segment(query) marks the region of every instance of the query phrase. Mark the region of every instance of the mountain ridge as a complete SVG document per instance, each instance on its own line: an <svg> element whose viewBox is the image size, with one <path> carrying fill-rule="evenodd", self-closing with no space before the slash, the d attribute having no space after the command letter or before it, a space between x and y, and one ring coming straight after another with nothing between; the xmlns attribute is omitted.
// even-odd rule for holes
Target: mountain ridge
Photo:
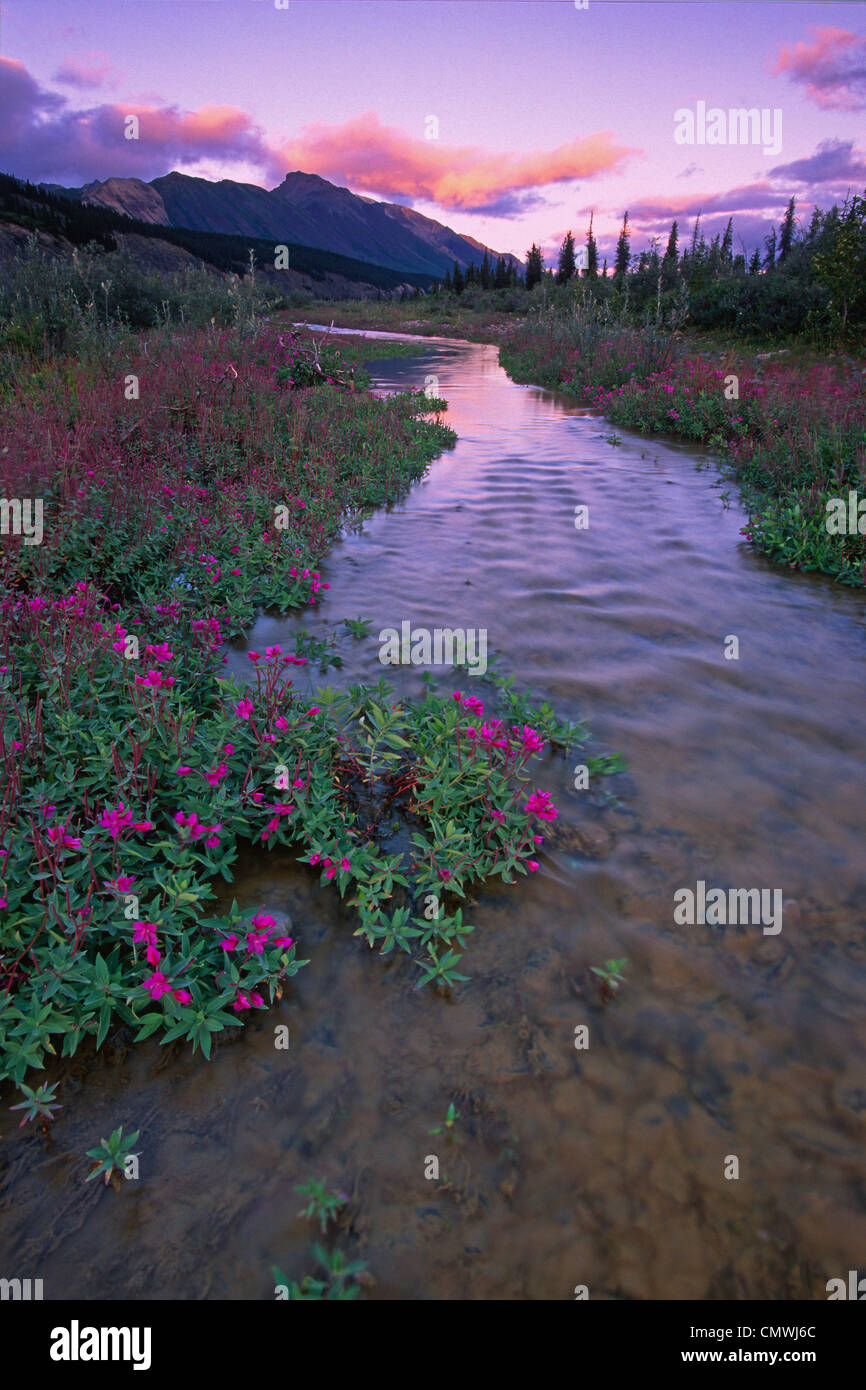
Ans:
<svg viewBox="0 0 866 1390"><path fill-rule="evenodd" d="M215 181L174 170L148 181L117 176L89 182L80 188L45 187L87 205L106 207L144 222L191 230L253 237L279 244L292 242L368 262L396 271L442 277L457 261L461 268L482 263L485 251L494 266L501 254L410 208L356 194L317 175L292 170L272 189L228 179ZM519 265L517 258L505 253L505 263Z"/></svg>

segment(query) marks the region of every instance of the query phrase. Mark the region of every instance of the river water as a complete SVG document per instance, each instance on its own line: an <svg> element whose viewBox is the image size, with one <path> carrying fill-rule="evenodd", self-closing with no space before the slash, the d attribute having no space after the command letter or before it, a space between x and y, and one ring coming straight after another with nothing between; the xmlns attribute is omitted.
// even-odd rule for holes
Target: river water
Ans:
<svg viewBox="0 0 866 1390"><path fill-rule="evenodd" d="M56 1065L64 1103L50 1144L3 1119L0 1273L44 1278L46 1298L272 1298L274 1262L295 1279L313 1268L296 1184L320 1176L351 1198L337 1243L369 1264L367 1297L387 1299L572 1299L579 1284L597 1299L826 1298L825 1282L866 1266L866 1188L862 1140L866 1113L866 856L865 852L866 620L862 593L769 565L743 543L744 514L703 454L681 444L627 434L616 444L606 423L555 393L510 383L490 346L419 341L419 356L372 364L378 390L437 385L459 438L401 504L345 536L321 567L330 588L301 622L261 617L248 645L282 639L301 626L318 636L336 633L345 665L331 680L379 679L377 632L384 627L483 628L503 670L593 732L592 753L623 751L628 772L576 791L572 762L550 757L537 776L561 811L533 878L483 891L467 915L477 926L462 967L472 979L449 999L413 988L416 972L355 940L350 912L283 851L246 859L232 888L242 906L289 913L308 965L281 1002L206 1063L177 1048L115 1049ZM783 930L674 922L674 893L703 881L709 887L782 890ZM118 1193L85 1182L85 1150L118 1124L140 1129L141 1176ZM613 957L628 960L619 997L604 1005L590 967ZM457 1141L429 1135L455 1101ZM419 669L391 671L400 692L421 690ZM356 642L341 620L371 618L372 636ZM274 1024L289 1025L289 1050L274 1049ZM440 1158L440 1182L424 1178L429 1155ZM588 506L589 528L575 529L575 506Z"/></svg>

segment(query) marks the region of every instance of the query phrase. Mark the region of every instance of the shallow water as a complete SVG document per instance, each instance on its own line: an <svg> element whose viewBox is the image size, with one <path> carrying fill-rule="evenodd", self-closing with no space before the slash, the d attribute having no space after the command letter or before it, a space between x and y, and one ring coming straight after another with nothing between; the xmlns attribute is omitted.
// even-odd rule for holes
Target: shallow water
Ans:
<svg viewBox="0 0 866 1390"><path fill-rule="evenodd" d="M534 879L483 892L468 917L477 925L463 967L472 980L450 1000L413 988L416 972L353 939L351 914L283 851L246 860L233 887L241 905L289 912L308 965L279 1006L205 1063L175 1047L79 1057L48 1074L65 1077L52 1146L3 1119L0 1274L44 1278L46 1298L271 1298L273 1262L294 1278L313 1268L295 1184L317 1175L351 1196L342 1245L369 1262L372 1298L571 1298L578 1283L594 1298L824 1298L826 1281L866 1262L862 1139L866 1106L864 778L866 619L862 594L769 565L742 542L743 512L695 449L630 434L611 445L609 426L553 393L510 383L493 347L440 343L371 366L380 389L419 388L434 374L460 439L401 504L346 536L321 567L330 589L301 625L318 635L337 633L345 667L329 679L379 679L377 632L391 626L484 628L503 669L594 732L593 753L623 750L629 772L577 792L570 763L551 758L537 778L561 810ZM781 888L785 903L782 930L674 924L674 892L702 880L710 887ZM141 1178L116 1193L85 1184L85 1150L118 1124L140 1129ZM615 1003L602 1006L589 966L625 956L627 981ZM249 645L285 638L299 623L262 617ZM454 1099L460 1112L458 1144L428 1135ZM421 689L420 669L390 671L401 692ZM341 620L372 618L372 636L355 642ZM425 1155L438 1154L447 1183L424 1180ZM289 1024L291 1049L274 1050L275 1023ZM589 506L589 529L575 530L574 506ZM589 1049L575 1050L574 1028L586 1023ZM739 1157L739 1180L724 1178L727 1155ZM728 636L739 637L739 660L723 656ZM483 684L461 672L461 689Z"/></svg>

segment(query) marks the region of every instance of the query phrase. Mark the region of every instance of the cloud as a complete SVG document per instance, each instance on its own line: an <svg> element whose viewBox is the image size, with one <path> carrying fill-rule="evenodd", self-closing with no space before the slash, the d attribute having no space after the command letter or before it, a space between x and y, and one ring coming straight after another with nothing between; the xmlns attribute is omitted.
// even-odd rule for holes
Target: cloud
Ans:
<svg viewBox="0 0 866 1390"><path fill-rule="evenodd" d="M80 182L117 175L153 178L175 164L214 159L268 166L274 158L260 128L238 107L209 104L189 113L163 104L102 104L83 109L71 109L65 97L41 88L20 62L0 56L0 168L27 178ZM125 121L130 114L139 118L140 138L132 141L124 137Z"/></svg>
<svg viewBox="0 0 866 1390"><path fill-rule="evenodd" d="M285 168L301 168L375 194L425 200L450 210L511 216L531 206L533 189L619 170L627 159L641 152L618 144L611 131L600 131L562 144L551 150L520 154L486 151L475 147L446 145L409 135L398 128L382 125L376 112L371 109L337 127L320 122L303 128L299 136L278 148Z"/></svg>
<svg viewBox="0 0 866 1390"><path fill-rule="evenodd" d="M53 76L54 81L81 89L97 88L104 85L116 85L119 74L104 51L92 50L82 57L69 56L65 58Z"/></svg>
<svg viewBox="0 0 866 1390"><path fill-rule="evenodd" d="M714 214L725 217L734 216L738 213L777 209L786 205L788 198L785 193L772 186L768 180L761 181L716 193L673 197L666 200L649 200L633 202L630 207L630 217L636 222L649 223L654 226L701 213L708 217Z"/></svg>
<svg viewBox="0 0 866 1390"><path fill-rule="evenodd" d="M795 81L805 84L807 96L821 108L854 111L866 109L866 38L845 29L829 27L811 27L812 40L808 43L800 41L793 45L783 45L773 69L773 74L787 73Z"/></svg>
<svg viewBox="0 0 866 1390"><path fill-rule="evenodd" d="M813 155L770 169L770 176L806 184L829 183L840 185L847 183L866 185L866 154L855 149L853 140L827 139L819 143Z"/></svg>
<svg viewBox="0 0 866 1390"><path fill-rule="evenodd" d="M275 144L244 110L234 106L209 104L190 112L157 101L97 104L84 109L72 109L65 96L40 88L21 63L0 57L0 168L37 180L82 182L117 175L152 178L172 167L194 165L206 160L260 169L264 178L280 182L288 169L301 169L351 185L356 190L409 203L423 199L447 209L509 217L523 214L541 201L541 188L619 170L627 159L642 152L618 144L610 130L572 139L550 150L516 154L440 144L382 124L372 109L336 127L323 123L304 127L296 138ZM86 62L67 59L56 76L81 88L104 82L111 66L105 54L90 53ZM138 116L141 138L130 141L123 136L128 115Z"/></svg>
<svg viewBox="0 0 866 1390"><path fill-rule="evenodd" d="M681 179L691 177L696 173L703 173L703 168L694 163L691 163L676 176Z"/></svg>

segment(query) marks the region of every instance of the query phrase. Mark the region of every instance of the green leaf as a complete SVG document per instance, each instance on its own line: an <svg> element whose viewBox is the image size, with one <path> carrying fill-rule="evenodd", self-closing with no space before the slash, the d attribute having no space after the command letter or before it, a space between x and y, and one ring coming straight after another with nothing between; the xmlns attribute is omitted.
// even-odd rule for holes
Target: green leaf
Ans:
<svg viewBox="0 0 866 1390"><path fill-rule="evenodd" d="M155 1012L151 1012L143 1016L141 1021L143 1025L134 1039L135 1042L139 1042L152 1035L156 1030L165 1020L165 1015Z"/></svg>
<svg viewBox="0 0 866 1390"><path fill-rule="evenodd" d="M108 1031L112 1014L112 1010L110 1002L106 1001L103 1005L100 1011L99 1022L96 1041L96 1046L98 1050L104 1041Z"/></svg>

